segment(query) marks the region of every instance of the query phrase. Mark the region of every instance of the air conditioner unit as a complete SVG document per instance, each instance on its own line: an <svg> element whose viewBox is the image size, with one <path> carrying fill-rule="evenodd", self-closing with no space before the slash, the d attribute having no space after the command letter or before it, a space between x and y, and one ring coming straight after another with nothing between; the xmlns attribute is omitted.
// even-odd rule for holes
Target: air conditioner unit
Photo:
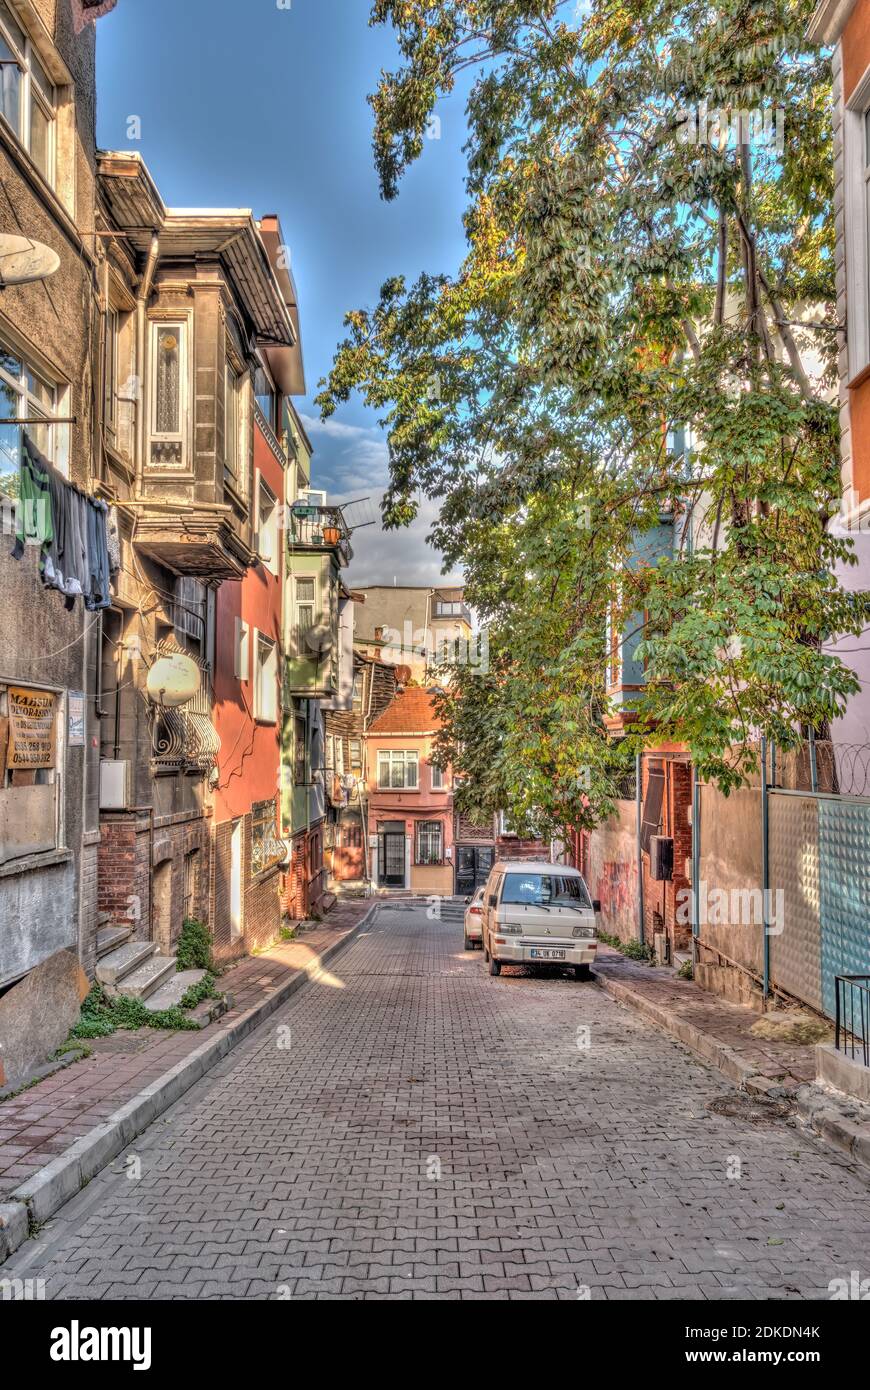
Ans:
<svg viewBox="0 0 870 1390"><path fill-rule="evenodd" d="M650 838L650 877L656 881L669 881L673 878L674 844L672 837L655 835Z"/></svg>
<svg viewBox="0 0 870 1390"><path fill-rule="evenodd" d="M130 768L130 760L100 760L100 810L122 810L127 809L129 802Z"/></svg>

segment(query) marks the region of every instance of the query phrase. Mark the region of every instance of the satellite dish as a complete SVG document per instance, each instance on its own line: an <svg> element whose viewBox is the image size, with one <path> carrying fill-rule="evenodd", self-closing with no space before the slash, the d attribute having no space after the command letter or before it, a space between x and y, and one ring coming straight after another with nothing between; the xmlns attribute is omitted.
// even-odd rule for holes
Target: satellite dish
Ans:
<svg viewBox="0 0 870 1390"><path fill-rule="evenodd" d="M27 237L0 233L0 289L12 285L19 285L42 280L55 273L60 265L60 258L54 250L44 244Z"/></svg>
<svg viewBox="0 0 870 1390"><path fill-rule="evenodd" d="M325 624L319 624L308 630L305 635L306 643L312 651L324 653L328 653L333 645L333 635L329 626Z"/></svg>
<svg viewBox="0 0 870 1390"><path fill-rule="evenodd" d="M180 652L167 656L160 657L149 670L146 682L147 693L152 702L162 707L175 708L185 704L195 696L200 687L200 669L191 658Z"/></svg>

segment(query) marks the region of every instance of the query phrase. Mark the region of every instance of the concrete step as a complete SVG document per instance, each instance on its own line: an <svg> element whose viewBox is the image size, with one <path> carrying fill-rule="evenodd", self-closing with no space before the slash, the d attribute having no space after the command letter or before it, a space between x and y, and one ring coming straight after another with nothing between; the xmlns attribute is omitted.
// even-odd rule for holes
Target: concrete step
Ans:
<svg viewBox="0 0 870 1390"><path fill-rule="evenodd" d="M147 961L125 976L114 987L115 992L128 997L137 998L143 1001L148 1000L168 979L176 974L176 958L153 955Z"/></svg>
<svg viewBox="0 0 870 1390"><path fill-rule="evenodd" d="M191 969L182 971L176 971L174 975L147 997L147 1007L152 1010L164 1010L178 1006L187 990L199 983L206 973L204 969Z"/></svg>
<svg viewBox="0 0 870 1390"><path fill-rule="evenodd" d="M98 930L96 940L96 951L98 959L102 958L119 947L127 943L132 933L132 926L124 926L111 924L102 927Z"/></svg>
<svg viewBox="0 0 870 1390"><path fill-rule="evenodd" d="M119 982L153 956L156 948L153 942L128 941L106 954L98 962L96 968L96 977L102 984L110 988L118 986Z"/></svg>

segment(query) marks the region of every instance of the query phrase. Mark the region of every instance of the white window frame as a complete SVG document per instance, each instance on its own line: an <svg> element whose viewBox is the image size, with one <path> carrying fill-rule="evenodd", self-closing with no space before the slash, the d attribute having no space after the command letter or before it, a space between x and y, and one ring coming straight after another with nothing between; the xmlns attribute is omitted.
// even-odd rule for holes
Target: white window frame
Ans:
<svg viewBox="0 0 870 1390"><path fill-rule="evenodd" d="M378 790L388 791L419 792L419 750L378 749ZM393 779L395 768L402 768L402 783L395 783ZM408 770L411 765L415 770L414 784L408 784ZM386 784L383 779L383 768L386 760L389 768L389 777Z"/></svg>
<svg viewBox="0 0 870 1390"><path fill-rule="evenodd" d="M190 470L189 443L190 388L189 371L192 324L191 315L181 315L150 320L149 338L148 407L149 438L146 466L149 471L177 473ZM160 334L174 328L178 331L180 348L179 375L179 430L172 432L157 430L157 365L158 342ZM153 444L180 444L180 463L152 460Z"/></svg>
<svg viewBox="0 0 870 1390"><path fill-rule="evenodd" d="M361 772L363 767L362 750L362 739L352 737L349 741L349 751L350 767L352 772L355 770Z"/></svg>
<svg viewBox="0 0 870 1390"><path fill-rule="evenodd" d="M58 103L57 88L46 71L44 63L21 25L18 17L10 10L13 20L22 36L22 42L10 30L0 10L0 33L11 52L20 72L18 130L0 112L0 116L12 130L18 143L23 146L40 174L53 189L56 183L57 115ZM32 102L39 106L48 121L47 170L43 171L37 163L32 153ZM39 83L33 79L33 59L44 71L50 87L51 97L46 96Z"/></svg>
<svg viewBox="0 0 870 1390"><path fill-rule="evenodd" d="M257 552L265 567L276 577L280 574L280 535L278 498L264 478L260 470L256 470L255 507L255 524L257 539ZM263 512L261 504L263 493L267 496L271 504L270 518L265 529L263 522Z"/></svg>
<svg viewBox="0 0 870 1390"><path fill-rule="evenodd" d="M255 628L253 647L254 671L254 716L258 723L276 724L278 717L277 646L276 642ZM268 656L264 662L261 658L261 652L268 648Z"/></svg>
<svg viewBox="0 0 870 1390"><path fill-rule="evenodd" d="M845 107L843 126L846 279L849 328L848 341L848 377L851 382L870 365L870 218L870 170L868 166L865 130L865 117L870 107L870 66L868 66Z"/></svg>
<svg viewBox="0 0 870 1390"><path fill-rule="evenodd" d="M427 821L419 820L415 823L415 842L414 847L415 865L421 867L442 865L445 861L445 843L444 824L441 819ZM429 857L423 858L421 854L424 826L427 853ZM436 857L432 852L436 844L439 851Z"/></svg>
<svg viewBox="0 0 870 1390"><path fill-rule="evenodd" d="M47 447L43 449L40 440L34 437L34 442L61 473L68 477L68 426L52 423L55 417L66 415L68 388L49 380L44 372L37 367L29 356L4 339L0 339L0 346L21 363L21 372L14 378L0 363L0 381L16 395L15 409L9 409L9 415L23 420L37 416L45 420L48 431ZM28 384L28 375L36 377L51 394L50 407L33 392ZM19 465L22 445L22 432L25 428L32 434L37 427L20 426L18 447ZM0 417L6 418L7 407L0 402ZM8 430L16 426L0 427Z"/></svg>
<svg viewBox="0 0 870 1390"><path fill-rule="evenodd" d="M430 764L431 784L433 790L444 790L446 787L446 775L445 770L439 767L434 764Z"/></svg>
<svg viewBox="0 0 870 1390"><path fill-rule="evenodd" d="M248 683L250 679L250 629L248 623L237 616L234 620L234 675L236 679Z"/></svg>
<svg viewBox="0 0 870 1390"><path fill-rule="evenodd" d="M304 630L309 631L311 627L316 627L318 623L319 605L319 596L318 575L314 573L293 575L293 638L296 651L301 655L306 655L304 638L300 628L299 617L300 609L310 607L312 611L312 620L310 626ZM300 581L305 582L310 581L314 587L314 595L313 600L299 600L299 589Z"/></svg>

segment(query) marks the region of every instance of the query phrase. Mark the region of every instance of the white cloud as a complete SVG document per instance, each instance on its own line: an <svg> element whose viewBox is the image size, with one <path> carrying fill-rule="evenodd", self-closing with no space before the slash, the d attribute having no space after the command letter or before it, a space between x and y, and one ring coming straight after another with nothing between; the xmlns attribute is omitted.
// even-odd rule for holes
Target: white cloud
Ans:
<svg viewBox="0 0 870 1390"><path fill-rule="evenodd" d="M389 478L389 455L385 436L379 428L349 424L332 417L324 421L303 413L301 418L306 431L318 445L314 466L316 485L327 489L330 502L341 504L368 497L371 507L354 512L351 521L365 515L380 518L382 497ZM391 583L395 579L398 584L433 585L462 582L461 575L442 576L442 556L426 539L438 515L439 503L422 498L416 520L409 527L386 532L378 522L355 530L352 537L354 558L347 577L351 584Z"/></svg>

